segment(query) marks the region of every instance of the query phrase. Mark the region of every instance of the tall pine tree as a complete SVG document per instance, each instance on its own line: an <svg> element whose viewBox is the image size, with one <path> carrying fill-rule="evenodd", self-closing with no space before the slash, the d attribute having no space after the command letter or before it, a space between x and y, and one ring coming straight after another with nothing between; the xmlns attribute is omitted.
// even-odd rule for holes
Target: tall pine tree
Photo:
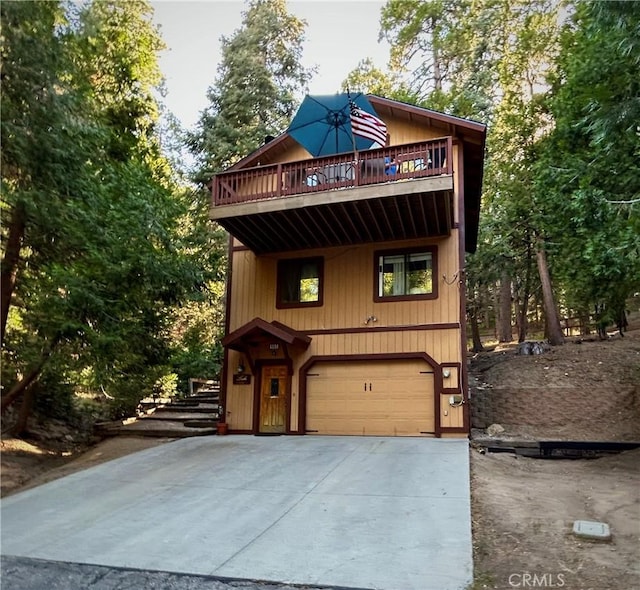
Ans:
<svg viewBox="0 0 640 590"><path fill-rule="evenodd" d="M305 22L287 13L285 0L251 0L244 14L241 27L231 37L222 37L222 57L216 81L208 90L209 105L202 113L195 132L190 141L197 163L196 180L205 184L216 173L258 148L268 136L275 136L285 130L294 114L311 75L300 63L304 38Z"/></svg>

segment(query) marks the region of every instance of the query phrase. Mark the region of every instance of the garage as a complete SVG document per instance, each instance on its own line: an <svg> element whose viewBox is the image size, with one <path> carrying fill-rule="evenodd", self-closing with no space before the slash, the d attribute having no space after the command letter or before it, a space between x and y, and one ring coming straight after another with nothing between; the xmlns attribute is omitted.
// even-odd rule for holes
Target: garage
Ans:
<svg viewBox="0 0 640 590"><path fill-rule="evenodd" d="M316 362L307 373L306 406L306 433L311 434L377 436L415 436L432 435L435 430L434 389L434 369L422 359Z"/></svg>

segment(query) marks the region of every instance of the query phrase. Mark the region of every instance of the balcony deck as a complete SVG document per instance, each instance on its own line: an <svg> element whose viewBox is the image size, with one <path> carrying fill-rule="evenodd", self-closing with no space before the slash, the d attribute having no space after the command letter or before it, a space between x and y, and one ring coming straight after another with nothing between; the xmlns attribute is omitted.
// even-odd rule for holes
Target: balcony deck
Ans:
<svg viewBox="0 0 640 590"><path fill-rule="evenodd" d="M211 217L257 254L362 243L449 235L453 221L453 199L452 137L307 160L229 171L216 175L213 181Z"/></svg>

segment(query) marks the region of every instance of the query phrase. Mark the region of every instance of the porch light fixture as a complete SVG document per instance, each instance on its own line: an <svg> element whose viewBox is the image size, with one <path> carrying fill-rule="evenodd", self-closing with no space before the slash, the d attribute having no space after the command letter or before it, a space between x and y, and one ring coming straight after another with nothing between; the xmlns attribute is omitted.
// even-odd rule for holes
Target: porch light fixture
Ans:
<svg viewBox="0 0 640 590"><path fill-rule="evenodd" d="M451 374L451 371L449 369L445 369L444 371L443 369L443 377L445 378L449 378Z"/></svg>
<svg viewBox="0 0 640 590"><path fill-rule="evenodd" d="M245 371L245 367L243 363L241 361L238 365L237 370L237 374L243 374Z"/></svg>

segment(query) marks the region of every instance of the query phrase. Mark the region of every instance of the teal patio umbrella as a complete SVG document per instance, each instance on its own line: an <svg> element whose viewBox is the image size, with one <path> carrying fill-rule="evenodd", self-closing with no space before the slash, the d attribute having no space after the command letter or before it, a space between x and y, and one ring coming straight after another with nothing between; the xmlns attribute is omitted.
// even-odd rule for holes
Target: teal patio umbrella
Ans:
<svg viewBox="0 0 640 590"><path fill-rule="evenodd" d="M351 115L352 102L360 111L373 116L372 121L377 120L383 125L376 112L364 94L360 93L351 94L347 93L331 95L306 95L291 123L286 131L314 157L319 157L357 150L368 150L375 144L373 139L356 134L352 134Z"/></svg>

